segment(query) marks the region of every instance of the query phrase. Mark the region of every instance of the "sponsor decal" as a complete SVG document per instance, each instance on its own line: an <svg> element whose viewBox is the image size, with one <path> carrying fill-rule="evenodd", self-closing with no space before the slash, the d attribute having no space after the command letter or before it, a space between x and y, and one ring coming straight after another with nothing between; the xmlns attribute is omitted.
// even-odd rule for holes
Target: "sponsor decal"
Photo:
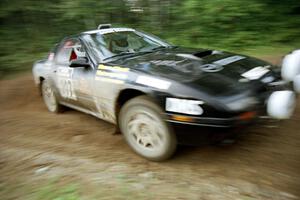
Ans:
<svg viewBox="0 0 300 200"><path fill-rule="evenodd" d="M106 66L101 64L98 66L98 70L107 70L119 72L128 72L129 70L129 68L127 68L116 66Z"/></svg>
<svg viewBox="0 0 300 200"><path fill-rule="evenodd" d="M227 58L226 58L216 61L213 62L213 64L220 65L225 66L223 65L228 65L228 64L241 60L246 58L243 56L232 56Z"/></svg>
<svg viewBox="0 0 300 200"><path fill-rule="evenodd" d="M270 66L266 66L262 67L263 66L259 66L257 67L256 67L242 74L241 76L250 80L255 80L260 78L271 70L267 69L271 67Z"/></svg>
<svg viewBox="0 0 300 200"><path fill-rule="evenodd" d="M206 64L201 66L200 66L203 71L208 72L217 72L222 70L223 68L223 66L215 64Z"/></svg>
<svg viewBox="0 0 300 200"><path fill-rule="evenodd" d="M165 90L169 88L171 85L172 84L168 81L163 80L151 77L145 76L139 76L136 81L136 83L144 85L151 87L152 87Z"/></svg>
<svg viewBox="0 0 300 200"><path fill-rule="evenodd" d="M118 66L106 66L102 64L101 63L98 67L98 71L97 69L95 80L107 82L119 84L123 84L124 82L123 80L127 79L128 75L127 72L129 72L129 68L126 68Z"/></svg>
<svg viewBox="0 0 300 200"><path fill-rule="evenodd" d="M172 60L157 60L149 61L153 64L158 65L163 65L172 67L176 67L177 65L182 63L186 61L185 59L183 60L176 61Z"/></svg>

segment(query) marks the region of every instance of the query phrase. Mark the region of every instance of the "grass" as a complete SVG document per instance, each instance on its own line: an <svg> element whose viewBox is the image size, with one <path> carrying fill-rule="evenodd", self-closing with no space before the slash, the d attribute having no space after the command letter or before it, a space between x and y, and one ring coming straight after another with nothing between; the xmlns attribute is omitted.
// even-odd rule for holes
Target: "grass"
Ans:
<svg viewBox="0 0 300 200"><path fill-rule="evenodd" d="M109 199L120 200L129 199L127 200L135 199L140 200L153 199L154 196L148 193L146 188L139 189L134 187L134 184L141 184L138 179L132 179L124 175L120 175L113 178L115 184L109 183L111 184L100 183L84 184L80 181L74 181L67 180L62 177L49 180L30 181L29 183L20 181L22 180L15 180L11 182L0 182L0 200L10 200L8 199L21 200L104 200Z"/></svg>
<svg viewBox="0 0 300 200"><path fill-rule="evenodd" d="M51 183L47 185L38 190L34 195L33 199L38 200L78 200L82 199L78 190L78 186L74 184L69 184L61 186L58 186L58 185L54 183Z"/></svg>
<svg viewBox="0 0 300 200"><path fill-rule="evenodd" d="M20 182L16 183L15 181L13 182L0 184L0 199L4 200L9 199L35 200L81 200L82 198L80 194L78 185L70 183L61 184L56 181L50 181L44 185L38 184L31 185Z"/></svg>

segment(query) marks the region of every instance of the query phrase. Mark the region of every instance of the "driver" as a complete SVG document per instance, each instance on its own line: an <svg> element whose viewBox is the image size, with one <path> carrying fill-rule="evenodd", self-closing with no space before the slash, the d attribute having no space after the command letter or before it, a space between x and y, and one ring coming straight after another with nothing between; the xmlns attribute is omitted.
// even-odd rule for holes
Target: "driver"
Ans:
<svg viewBox="0 0 300 200"><path fill-rule="evenodd" d="M113 53L117 53L126 52L129 50L129 45L127 39L127 35L125 34L120 34L116 33L118 34L113 34L111 42L111 49Z"/></svg>

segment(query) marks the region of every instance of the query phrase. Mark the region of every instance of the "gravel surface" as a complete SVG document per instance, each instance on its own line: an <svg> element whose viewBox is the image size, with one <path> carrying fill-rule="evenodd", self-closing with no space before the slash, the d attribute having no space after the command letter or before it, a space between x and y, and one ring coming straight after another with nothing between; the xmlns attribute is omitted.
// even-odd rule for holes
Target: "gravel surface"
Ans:
<svg viewBox="0 0 300 200"><path fill-rule="evenodd" d="M57 178L78 184L83 198L106 199L226 199L300 199L300 100L295 114L291 120L252 127L246 130L246 134L242 134L234 144L221 146L179 147L175 155L171 160L161 163L150 162L136 155L125 143L121 134L115 135L112 125L96 118L73 110L68 110L60 114L49 113L46 108L33 83L31 74L23 74L11 79L0 81L0 104L1 108L0 121L0 199L29 199L32 192L39 184Z"/></svg>

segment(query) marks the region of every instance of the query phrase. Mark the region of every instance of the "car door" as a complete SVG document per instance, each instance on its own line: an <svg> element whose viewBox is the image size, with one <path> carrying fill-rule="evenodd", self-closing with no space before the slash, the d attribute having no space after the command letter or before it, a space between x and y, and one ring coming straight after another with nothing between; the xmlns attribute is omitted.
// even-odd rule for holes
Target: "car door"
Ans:
<svg viewBox="0 0 300 200"><path fill-rule="evenodd" d="M94 84L94 78L96 71L96 70L92 64L92 62L90 62L84 47L80 40L76 39L75 38L75 43L73 47L73 49L71 53L70 61L80 58L82 58L87 59L90 64L91 65L87 67L81 66L83 67L77 67L73 69L72 78L73 83L74 91L79 102L82 107L90 111L95 111L96 107L94 97L94 92L93 88Z"/></svg>
<svg viewBox="0 0 300 200"><path fill-rule="evenodd" d="M61 102L68 105L72 105L78 108L82 108L86 110L90 110L93 106L92 104L93 100L92 89L92 78L94 71L93 67L78 67L74 68L70 67L70 62L75 59L83 55L76 55L80 52L74 50L80 45L80 41L76 38L68 38L63 41L60 46L56 54L55 60L56 66L55 72L56 76L55 82L59 93Z"/></svg>
<svg viewBox="0 0 300 200"><path fill-rule="evenodd" d="M73 69L69 67L71 52L72 54L72 46L73 42L72 39L66 39L61 42L61 43L56 51L54 60L55 66L54 72L55 74L55 85L58 91L58 95L61 102L63 103L72 104L76 104L77 100L77 97L75 93L73 84L72 79L73 73Z"/></svg>

